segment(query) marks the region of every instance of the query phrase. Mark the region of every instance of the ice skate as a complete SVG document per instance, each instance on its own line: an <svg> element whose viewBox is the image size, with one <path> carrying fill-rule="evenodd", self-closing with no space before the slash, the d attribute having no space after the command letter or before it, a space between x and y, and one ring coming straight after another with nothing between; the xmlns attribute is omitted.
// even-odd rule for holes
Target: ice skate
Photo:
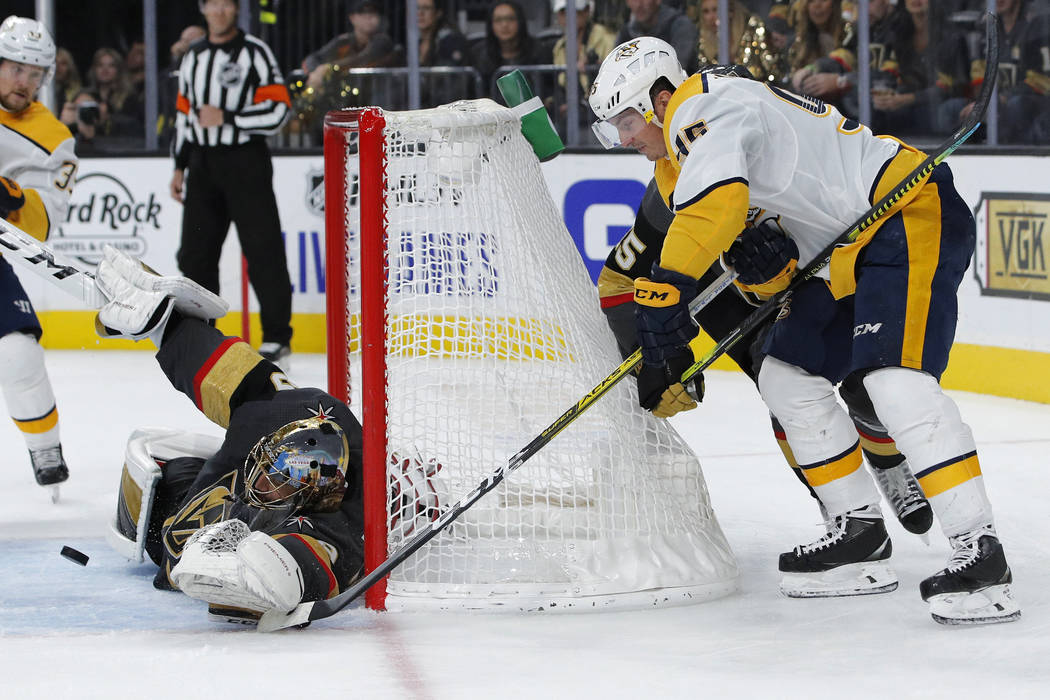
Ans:
<svg viewBox="0 0 1050 700"><path fill-rule="evenodd" d="M29 451L36 481L39 485L49 488L51 492L51 499L53 503L59 501L59 485L68 479L68 469L63 456L61 445Z"/></svg>
<svg viewBox="0 0 1050 700"><path fill-rule="evenodd" d="M895 590L898 584L896 574L886 562L892 553L892 545L877 507L869 506L834 517L828 522L828 533L815 542L797 547L792 551L780 555L779 568L782 573L780 588L784 596L800 598L849 596L880 593Z"/></svg>
<svg viewBox="0 0 1050 700"><path fill-rule="evenodd" d="M988 525L949 539L954 551L945 569L922 581L919 588L923 599L928 602L931 615L938 623L949 625L966 625L991 624L1014 621L1020 618L1020 610L1009 589L1012 577L1004 552L993 527Z"/></svg>
<svg viewBox="0 0 1050 700"><path fill-rule="evenodd" d="M265 359L272 362L286 372L289 365L290 351L290 347L285 344L273 342L264 342L259 346L258 353Z"/></svg>
<svg viewBox="0 0 1050 700"><path fill-rule="evenodd" d="M886 500L893 508L900 523L907 531L921 536L924 541L928 543L928 537L924 536L933 525L933 512L916 479L907 465L907 460L890 469L872 468L876 483Z"/></svg>

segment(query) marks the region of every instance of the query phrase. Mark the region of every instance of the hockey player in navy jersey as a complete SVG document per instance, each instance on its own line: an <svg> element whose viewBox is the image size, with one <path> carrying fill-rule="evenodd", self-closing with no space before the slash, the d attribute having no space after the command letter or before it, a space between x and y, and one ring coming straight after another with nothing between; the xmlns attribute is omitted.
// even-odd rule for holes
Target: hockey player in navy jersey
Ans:
<svg viewBox="0 0 1050 700"><path fill-rule="evenodd" d="M975 246L975 225L969 209L954 188L951 170L943 163L853 243L837 249L824 273L797 288L765 339L758 383L763 399L784 428L791 451L834 522L823 538L780 555L781 588L789 596L808 597L884 591L897 579L887 562L892 550L879 507L879 493L862 466L861 449L852 420L836 399L834 385L844 381L862 381L877 415L911 465L953 551L946 567L921 582L920 592L936 621L953 625L1004 622L1021 616L1010 592L1011 574L995 528L972 433L938 383L953 341L957 315L957 290ZM698 74L686 76L669 44L647 36L619 45L605 60L591 89L590 104L598 119L594 131L606 146L632 147L654 162L657 176L671 182L669 202L675 213L651 277L636 279L637 327L645 365L663 373L659 404L686 393L679 376L695 359L688 344L699 332L686 305L700 291L697 280L723 253L748 291L770 296L786 287L800 261L806 263L925 160L921 152L891 137L879 137L824 102L740 77ZM771 236L759 226L740 236L750 205L778 212L791 236Z"/></svg>
<svg viewBox="0 0 1050 700"><path fill-rule="evenodd" d="M72 134L36 97L53 72L57 48L44 26L36 20L10 15L0 25L0 216L40 240L47 240L65 218L78 166ZM25 439L37 483L52 489L52 500L57 499L58 485L68 479L69 472L62 452L58 410L39 341L43 332L31 302L11 265L0 257L0 384L9 413Z"/></svg>
<svg viewBox="0 0 1050 700"><path fill-rule="evenodd" d="M600 304L624 358L638 348L635 324L634 279L648 276L658 258L669 226L674 217L654 177L646 188L633 225L610 252L597 281ZM852 380L839 386L839 392L857 429L862 449L877 484L901 523L909 532L924 535L933 525L933 513L906 461L875 415L862 383ZM700 328L716 342L721 341L754 310L755 295L730 287L693 315ZM756 383L761 363L761 343L770 324L766 324L729 348L727 355ZM653 406L657 416L673 415L686 407L672 400L660 405L665 388L662 375L651 367L638 378L644 402ZM813 496L817 497L791 452L782 425L770 414L774 436L788 464ZM775 235L783 235L778 216L757 208L750 208L744 228L765 227ZM724 270L716 263L698 279L700 288L707 288ZM719 67L706 69L747 71L742 67Z"/></svg>

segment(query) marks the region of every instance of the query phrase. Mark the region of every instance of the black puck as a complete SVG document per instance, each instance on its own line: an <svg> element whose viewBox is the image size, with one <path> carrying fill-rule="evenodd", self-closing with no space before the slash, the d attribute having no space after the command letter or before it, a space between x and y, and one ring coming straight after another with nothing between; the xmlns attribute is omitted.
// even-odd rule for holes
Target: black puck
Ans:
<svg viewBox="0 0 1050 700"><path fill-rule="evenodd" d="M86 566L89 560L89 557L83 553L69 546L63 546L60 552L61 556L62 556L82 566Z"/></svg>

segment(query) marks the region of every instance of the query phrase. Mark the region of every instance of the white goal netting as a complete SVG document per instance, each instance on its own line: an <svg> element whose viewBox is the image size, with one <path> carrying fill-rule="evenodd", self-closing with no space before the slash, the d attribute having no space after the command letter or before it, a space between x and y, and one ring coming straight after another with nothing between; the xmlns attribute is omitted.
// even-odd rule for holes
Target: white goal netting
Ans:
<svg viewBox="0 0 1050 700"><path fill-rule="evenodd" d="M508 460L613 371L621 361L598 304L596 290L548 192L540 167L511 112L488 101L471 101L431 110L385 114L386 291L385 331L387 435L385 488L388 553ZM628 377L393 573L388 581L386 607L500 607L513 610L637 606L691 602L725 594L735 587L737 567L710 505L699 461L670 426L637 407L633 380ZM357 137L350 136L341 152L346 170L345 242L348 262L347 315L352 328L360 317L359 234ZM347 336L351 404L361 416L360 344L354 330Z"/></svg>

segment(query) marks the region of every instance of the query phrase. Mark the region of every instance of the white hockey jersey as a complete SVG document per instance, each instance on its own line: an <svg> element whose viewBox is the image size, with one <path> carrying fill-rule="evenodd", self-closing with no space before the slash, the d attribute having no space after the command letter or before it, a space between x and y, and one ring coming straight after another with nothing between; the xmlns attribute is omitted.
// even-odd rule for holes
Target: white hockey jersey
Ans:
<svg viewBox="0 0 1050 700"><path fill-rule="evenodd" d="M875 137L868 128L843 116L835 108L815 98L799 96L766 83L732 77L697 74L685 81L675 92L665 114L664 135L669 157L657 163L657 180L675 212L661 258L661 266L698 277L730 245L742 228L749 204L780 213L800 252L800 264L805 264L856 221L883 194L922 161L925 155L889 137ZM828 272L838 297L853 292L852 260L878 227L873 225L855 244L838 250ZM912 197L906 197L896 207L903 206Z"/></svg>
<svg viewBox="0 0 1050 700"><path fill-rule="evenodd" d="M76 175L78 160L74 151L74 140L68 128L52 115L50 111L39 102L34 102L22 112L14 113L0 109L0 174L18 183L22 189L26 199L25 205L8 217L10 222L40 240L45 240L65 218Z"/></svg>

